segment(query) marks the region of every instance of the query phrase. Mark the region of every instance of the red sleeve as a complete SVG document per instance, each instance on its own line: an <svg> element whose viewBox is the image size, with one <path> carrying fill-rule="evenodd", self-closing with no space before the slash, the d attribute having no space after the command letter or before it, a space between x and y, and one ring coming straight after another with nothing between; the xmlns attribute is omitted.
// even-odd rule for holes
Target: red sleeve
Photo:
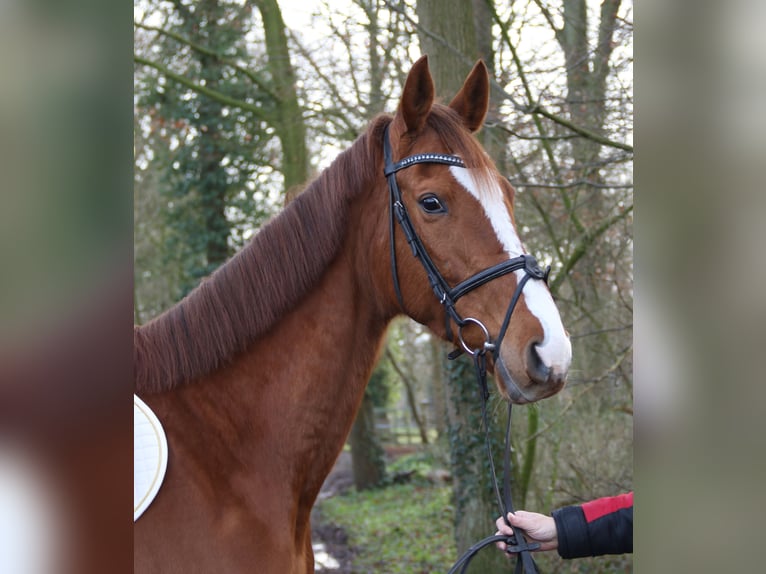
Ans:
<svg viewBox="0 0 766 574"><path fill-rule="evenodd" d="M590 523L602 517L616 512L622 509L627 509L633 507L633 492L625 494L598 499L581 505L585 516L586 522Z"/></svg>
<svg viewBox="0 0 766 574"><path fill-rule="evenodd" d="M565 507L554 511L552 515L556 523L558 540L558 553L563 558L575 558L587 556L598 556L606 554L619 554L632 552L633 493L599 499L581 505Z"/></svg>

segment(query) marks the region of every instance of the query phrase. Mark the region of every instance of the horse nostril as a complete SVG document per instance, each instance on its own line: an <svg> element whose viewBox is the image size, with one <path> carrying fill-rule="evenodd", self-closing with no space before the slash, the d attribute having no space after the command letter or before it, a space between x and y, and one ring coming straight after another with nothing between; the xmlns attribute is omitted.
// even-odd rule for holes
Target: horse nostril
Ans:
<svg viewBox="0 0 766 574"><path fill-rule="evenodd" d="M549 381L551 374L551 368L544 363L539 355L537 350L538 346L536 343L531 343L527 349L527 372L529 376L534 382L541 383L545 383Z"/></svg>

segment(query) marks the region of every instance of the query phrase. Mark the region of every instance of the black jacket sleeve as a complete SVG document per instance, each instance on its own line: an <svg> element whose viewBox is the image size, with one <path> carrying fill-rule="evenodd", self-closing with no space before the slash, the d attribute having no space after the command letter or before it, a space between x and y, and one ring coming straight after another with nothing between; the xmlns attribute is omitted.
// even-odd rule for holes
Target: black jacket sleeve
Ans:
<svg viewBox="0 0 766 574"><path fill-rule="evenodd" d="M568 506L554 511L552 515L556 523L558 535L558 553L564 559L611 554L633 553L633 492L623 495L598 499L579 506Z"/></svg>

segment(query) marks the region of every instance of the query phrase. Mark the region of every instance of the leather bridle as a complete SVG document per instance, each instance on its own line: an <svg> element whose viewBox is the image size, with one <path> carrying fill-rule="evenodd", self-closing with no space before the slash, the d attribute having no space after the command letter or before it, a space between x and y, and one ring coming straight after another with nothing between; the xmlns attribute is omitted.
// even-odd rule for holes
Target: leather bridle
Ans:
<svg viewBox="0 0 766 574"><path fill-rule="evenodd" d="M534 279L547 282L550 266L545 270L541 269L533 255L525 254L507 260L480 271L452 287L444 278L432 260L415 230L402 198L396 179L396 172L420 163L433 163L466 168L464 161L459 156L437 153L428 153L412 155L393 163L388 125L384 134L384 173L388 181L390 200L390 239L391 265L394 288L400 307L407 313L398 278L394 220L398 222L413 253L423 266L433 291L445 311L447 339L452 339L451 321L457 325L457 336L461 346L451 353L448 358L453 359L463 352L472 356L479 386L487 450L492 474L492 479L500 513L508 524L507 513L514 512L511 496L510 479L510 449L511 405L509 401L504 456L503 493L501 497L490 444L487 411L487 402L489 395L487 385L486 354L491 351L494 361L498 361L501 344L509 326L511 317L527 280ZM478 319L471 317L462 317L455 307L458 299L469 292L495 279L518 270L523 270L524 274L518 282L497 337L493 340L484 324ZM521 559L516 562L516 574L537 574L537 568L529 552L539 548L539 544L527 542L524 530L514 526L514 536L498 535L488 537L468 549L453 566L449 574L465 572L471 560L480 549L499 541L505 542L508 553L517 553ZM483 332L485 340L480 348L472 348L464 340L463 329L469 325L478 326Z"/></svg>
<svg viewBox="0 0 766 574"><path fill-rule="evenodd" d="M441 274L428 253L414 228L411 219L405 206L396 179L396 173L401 170L420 163L434 163L466 168L465 164L460 157L446 154L432 153L411 155L395 163L392 159L392 151L387 125L384 136L384 154L385 166L384 173L388 181L390 196L390 242L392 277L397 298L403 312L407 313L399 283L397 265L394 225L394 219L398 222L413 253L423 266L434 294L445 309L446 315L447 338L452 339L451 320L458 326L458 338L464 350L471 355L476 351L470 348L465 342L462 336L462 329L469 324L477 325L485 334L485 342L482 351L493 351L493 358L497 360L501 343L509 326L511 316L526 282L532 278L547 281L550 268L542 270L533 255L523 254L494 265L479 272L451 287ZM456 309L456 304L459 298L490 281L517 270L524 270L525 274L518 283L497 338L492 341L484 324L476 318L463 318Z"/></svg>

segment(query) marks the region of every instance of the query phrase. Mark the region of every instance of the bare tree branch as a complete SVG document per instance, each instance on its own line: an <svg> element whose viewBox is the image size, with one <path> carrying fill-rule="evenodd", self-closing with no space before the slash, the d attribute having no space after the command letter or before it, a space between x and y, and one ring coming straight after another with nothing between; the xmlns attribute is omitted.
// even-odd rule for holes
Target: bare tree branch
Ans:
<svg viewBox="0 0 766 574"><path fill-rule="evenodd" d="M624 219L633 211L633 205L629 205L621 212L608 219L604 220L598 227L588 230L581 238L578 244L570 256L565 263L563 268L557 273L555 278L550 283L550 290L555 295L565 278L575 265L587 252L590 247L595 243L596 239L605 233L611 226Z"/></svg>
<svg viewBox="0 0 766 574"><path fill-rule="evenodd" d="M595 133L591 131L576 125L568 120L561 117L546 110L540 104L535 104L525 111L528 113L538 114L568 129L584 137L602 145L624 150L630 152L634 151L633 146L625 143L615 141Z"/></svg>
<svg viewBox="0 0 766 574"><path fill-rule="evenodd" d="M595 182L585 179L579 179L563 184L549 184L533 182L521 182L510 179L509 180L514 187L532 187L554 189L563 189L574 188L580 186L587 186L599 189L633 189L633 184L612 184Z"/></svg>
<svg viewBox="0 0 766 574"><path fill-rule="evenodd" d="M495 79L491 77L492 86L501 92L517 111L535 116L540 115L574 132L580 136L594 141L600 144L632 152L634 147L621 142L617 142L574 124L568 120L543 108L539 102L532 103L532 99L527 106L519 104ZM408 15L402 7L392 4L390 0L386 0L385 4L390 10L402 14L415 28L442 45L458 56L469 66L473 64L472 60L457 50L444 38L426 29ZM491 6L495 20L504 30L504 24L499 17L493 5ZM509 38L507 43L511 45Z"/></svg>
<svg viewBox="0 0 766 574"><path fill-rule="evenodd" d="M427 444L429 443L425 427L424 426L418 413L414 394L412 381L406 375L396 361L388 346L385 347L385 355L405 386L406 394L409 406L414 420L418 428L423 444Z"/></svg>
<svg viewBox="0 0 766 574"><path fill-rule="evenodd" d="M593 71L597 84L603 84L609 71L609 60L614 49L613 38L617 16L620 6L622 0L604 0L601 6L601 12L598 33L598 42L595 49L595 53Z"/></svg>
<svg viewBox="0 0 766 574"><path fill-rule="evenodd" d="M330 78L322 70L321 66L312 58L311 53L300 41L298 37L288 28L288 34L292 43L306 60L319 78L323 81L326 88L332 96L333 101L337 102L341 105L336 105L334 109L344 108L349 110L354 108L341 94L337 88L338 83ZM360 128L349 121L346 115L336 111L332 113L345 127L348 134L357 134Z"/></svg>
<svg viewBox="0 0 766 574"><path fill-rule="evenodd" d="M263 92L274 100L277 100L276 96L271 90L267 82L254 72L234 62L215 51L200 45L174 32L157 27L146 25L138 22L134 22L134 26L149 31L153 31L171 38L183 44L188 46L198 53L211 57L239 72L248 78Z"/></svg>
<svg viewBox="0 0 766 574"><path fill-rule="evenodd" d="M144 65L155 69L167 78L196 92L226 105L242 109L251 113L256 117L264 121L271 121L271 117L264 109L248 102L230 97L220 92L198 84L180 75L157 63L137 55L134 55L134 62L138 64Z"/></svg>

